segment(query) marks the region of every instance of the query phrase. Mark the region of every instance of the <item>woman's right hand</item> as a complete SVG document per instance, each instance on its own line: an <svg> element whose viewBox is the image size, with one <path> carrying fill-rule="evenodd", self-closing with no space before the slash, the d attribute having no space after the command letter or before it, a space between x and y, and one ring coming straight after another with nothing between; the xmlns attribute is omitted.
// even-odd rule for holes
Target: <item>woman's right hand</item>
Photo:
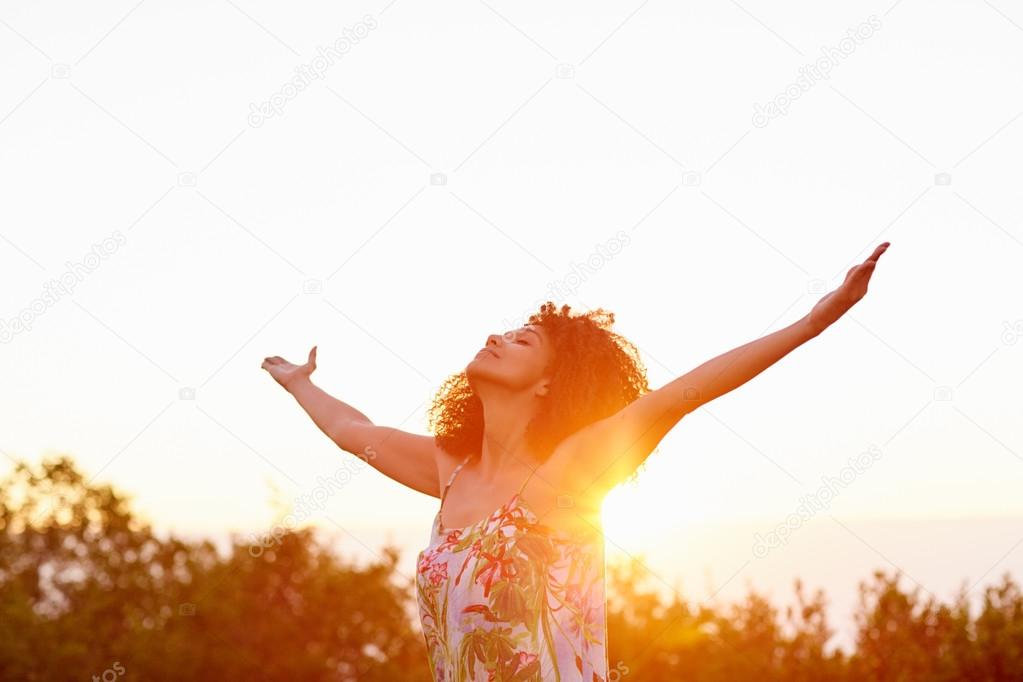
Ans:
<svg viewBox="0 0 1023 682"><path fill-rule="evenodd" d="M316 355L317 347L313 346L309 354L307 362L302 365L296 365L278 356L266 357L260 368L267 370L270 374L280 385L286 389L297 379L308 378L316 368Z"/></svg>

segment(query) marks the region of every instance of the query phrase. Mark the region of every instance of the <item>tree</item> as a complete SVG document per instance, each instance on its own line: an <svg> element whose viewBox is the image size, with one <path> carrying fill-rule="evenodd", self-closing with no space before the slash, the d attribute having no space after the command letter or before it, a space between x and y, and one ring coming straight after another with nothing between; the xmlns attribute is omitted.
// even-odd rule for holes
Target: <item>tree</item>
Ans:
<svg viewBox="0 0 1023 682"><path fill-rule="evenodd" d="M362 569L345 564L307 529L286 533L266 552L253 552L235 537L229 555L222 558L210 542L190 543L171 537L163 541L132 515L127 498L107 486L89 485L67 457L42 463L36 470L21 462L0 486L0 679L38 680L113 679L128 671L137 680L429 680L422 637L410 627L405 609L411 592L394 581L399 554L392 548L384 548L384 560Z"/></svg>
<svg viewBox="0 0 1023 682"><path fill-rule="evenodd" d="M385 546L382 559L361 569L344 561L310 528L282 534L266 546L253 547L234 537L225 557L210 542L159 538L133 515L128 498L108 486L88 483L67 456L32 467L21 462L0 484L0 680L115 680L124 675L146 680L344 680L429 682L425 642L408 613L416 601L413 586L398 579L399 551ZM1023 681L1023 594L1009 575L986 589L974 616L964 587L950 605L922 595L919 587L903 590L900 574L878 571L859 586L856 647L852 653L825 650L833 633L826 619L827 603L821 590L809 596L795 579L796 604L781 612L756 591L726 608L690 603L677 593L666 603L646 585L640 562L608 566L609 682L639 680L830 682L959 682Z"/></svg>

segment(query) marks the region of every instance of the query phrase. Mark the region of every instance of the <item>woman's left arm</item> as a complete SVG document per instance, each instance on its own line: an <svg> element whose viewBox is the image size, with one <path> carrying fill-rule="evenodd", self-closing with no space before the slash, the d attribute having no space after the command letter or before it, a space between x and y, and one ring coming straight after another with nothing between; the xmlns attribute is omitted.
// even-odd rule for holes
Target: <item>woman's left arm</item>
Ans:
<svg viewBox="0 0 1023 682"><path fill-rule="evenodd" d="M822 298L806 316L788 326L714 357L663 386L640 397L611 416L585 427L565 440L564 457L571 461L572 471L586 471L597 479L586 487L599 496L629 476L684 415L746 383L802 344L815 337L842 316L865 295L869 281L878 260L891 243L884 242L863 262L852 267L839 287Z"/></svg>

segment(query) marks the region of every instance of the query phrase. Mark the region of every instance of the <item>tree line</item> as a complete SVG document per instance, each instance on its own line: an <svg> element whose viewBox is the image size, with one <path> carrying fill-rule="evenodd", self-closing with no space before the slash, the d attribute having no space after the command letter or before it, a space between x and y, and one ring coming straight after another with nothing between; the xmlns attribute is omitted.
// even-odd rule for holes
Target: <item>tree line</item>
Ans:
<svg viewBox="0 0 1023 682"><path fill-rule="evenodd" d="M158 536L133 513L128 496L108 485L90 484L67 455L32 465L21 461L0 483L0 680L333 680L430 682L426 651L417 623L414 586L397 568L401 552L385 546L378 561L360 567L344 560L311 528L289 530L255 553L242 538L232 538L230 550L223 554L210 542ZM1023 596L1010 574L984 589L982 605L971 613L965 589L948 604L904 586L900 575L878 571L860 584L853 651L827 646L834 633L828 623L823 591L808 595L796 579L794 605L780 610L755 592L724 608L700 605L676 595L668 602L644 585L644 569L637 563L609 566L607 585L609 681L647 680L829 682L930 682L1023 680Z"/></svg>

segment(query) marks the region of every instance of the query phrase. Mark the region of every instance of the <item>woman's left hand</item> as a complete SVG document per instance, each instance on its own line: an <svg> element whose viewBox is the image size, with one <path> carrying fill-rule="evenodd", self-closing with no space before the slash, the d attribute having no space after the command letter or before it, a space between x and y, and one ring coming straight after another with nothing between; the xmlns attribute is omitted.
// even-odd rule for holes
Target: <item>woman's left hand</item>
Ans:
<svg viewBox="0 0 1023 682"><path fill-rule="evenodd" d="M873 273L878 260L888 247L891 242L884 242L876 248L872 254L863 262L854 266L848 271L845 279L839 287L825 296L814 306L809 315L809 320L814 331L818 333L832 324L843 315L866 294L869 281Z"/></svg>

